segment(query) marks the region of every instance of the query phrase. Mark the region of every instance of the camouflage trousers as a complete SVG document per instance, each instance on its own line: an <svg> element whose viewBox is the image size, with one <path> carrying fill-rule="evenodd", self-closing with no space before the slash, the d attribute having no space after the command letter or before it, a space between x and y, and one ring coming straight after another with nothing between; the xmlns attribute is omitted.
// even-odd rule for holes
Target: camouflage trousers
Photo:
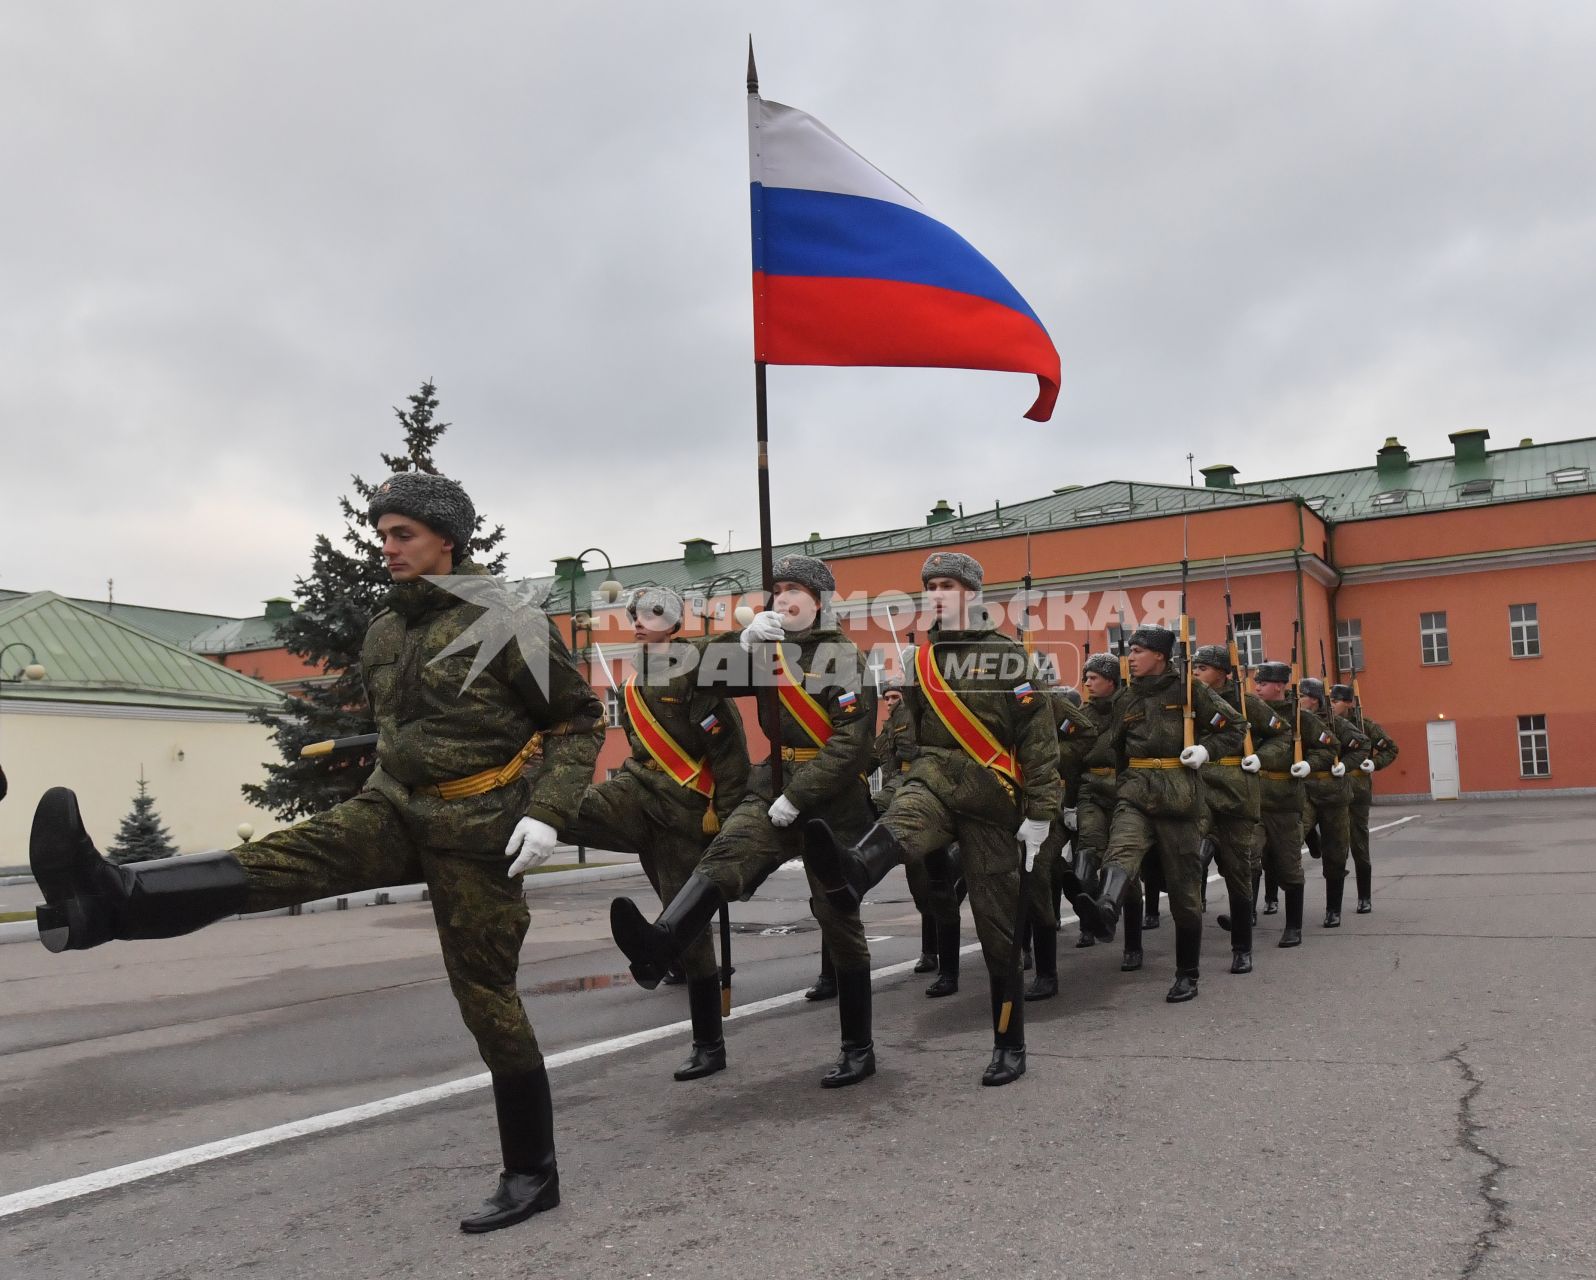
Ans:
<svg viewBox="0 0 1596 1280"><path fill-rule="evenodd" d="M691 805L660 797L631 774L623 772L611 779L586 788L574 824L562 831L562 840L608 850L636 854L662 904L669 903L687 882L712 838L703 831L703 815L709 804L701 798ZM682 954L683 970L690 979L710 978L716 975L716 956L708 927Z"/></svg>
<svg viewBox="0 0 1596 1280"><path fill-rule="evenodd" d="M787 828L776 828L766 814L770 802L757 794L751 794L734 810L699 862L695 870L713 881L727 899L749 900L766 878L782 863L803 856L803 817ZM823 943L837 972L869 971L870 955L858 911L841 911L827 899L824 890L806 863L812 913L821 928Z"/></svg>
<svg viewBox="0 0 1596 1280"><path fill-rule="evenodd" d="M1305 835L1317 829L1317 839L1325 880L1346 878L1350 847L1349 807L1344 799L1337 802L1316 801L1310 793L1305 790L1302 813L1302 826Z"/></svg>
<svg viewBox="0 0 1596 1280"><path fill-rule="evenodd" d="M1263 809L1254 837L1255 872L1268 871L1276 885L1302 885L1305 879L1302 858L1303 830L1300 812Z"/></svg>
<svg viewBox="0 0 1596 1280"><path fill-rule="evenodd" d="M474 1037L483 1061L495 1075L528 1072L542 1065L542 1056L515 984L520 952L530 921L520 878L506 876L508 860L468 856L416 843L399 809L383 795L367 790L328 811L233 850L248 879L245 913L279 909L314 899L424 880L428 887L448 979L466 1027Z"/></svg>
<svg viewBox="0 0 1596 1280"><path fill-rule="evenodd" d="M1202 881L1198 820L1190 818L1165 818L1152 816L1122 798L1116 803L1104 863L1124 870L1134 883L1148 854L1156 852L1162 876L1162 890L1168 894L1171 914L1177 927L1200 928L1202 913L1201 885ZM1131 889L1127 900L1141 896Z"/></svg>
<svg viewBox="0 0 1596 1280"><path fill-rule="evenodd" d="M905 866L905 875L912 898L919 912L941 926L957 929L960 921L960 908L955 888L956 878L950 859L937 859L915 860Z"/></svg>
<svg viewBox="0 0 1596 1280"><path fill-rule="evenodd" d="M1349 807L1350 849L1352 859L1359 868L1370 868L1370 820L1372 804L1372 783L1360 771L1353 781L1351 799Z"/></svg>
<svg viewBox="0 0 1596 1280"><path fill-rule="evenodd" d="M1021 903L1021 857L1013 829L1019 821L1003 826L954 813L922 782L912 780L902 785L881 822L905 848L905 864L923 859L957 841L978 937L989 973L1017 987L1020 981L1020 954L1015 942Z"/></svg>
<svg viewBox="0 0 1596 1280"><path fill-rule="evenodd" d="M1252 878L1254 869L1254 847L1260 820L1244 813L1215 813L1209 810L1204 833L1213 839L1217 848L1215 860L1232 904L1251 903L1253 898Z"/></svg>

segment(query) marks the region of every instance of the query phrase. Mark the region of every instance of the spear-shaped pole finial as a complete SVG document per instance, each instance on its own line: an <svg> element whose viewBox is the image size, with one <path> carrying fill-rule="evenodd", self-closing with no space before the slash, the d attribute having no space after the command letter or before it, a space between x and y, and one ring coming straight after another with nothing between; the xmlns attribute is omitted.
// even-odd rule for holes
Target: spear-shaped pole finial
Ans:
<svg viewBox="0 0 1596 1280"><path fill-rule="evenodd" d="M757 95L759 90L758 76L751 35L750 33L748 45L747 88L748 95Z"/></svg>

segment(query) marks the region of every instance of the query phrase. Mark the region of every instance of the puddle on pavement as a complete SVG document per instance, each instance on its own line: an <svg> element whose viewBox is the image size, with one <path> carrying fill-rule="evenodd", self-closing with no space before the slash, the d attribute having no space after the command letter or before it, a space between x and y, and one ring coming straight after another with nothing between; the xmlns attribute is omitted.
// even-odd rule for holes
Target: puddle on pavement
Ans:
<svg viewBox="0 0 1596 1280"><path fill-rule="evenodd" d="M629 973L624 973L592 975L551 981L521 988L522 995L536 995L591 991L635 985L635 981Z"/></svg>

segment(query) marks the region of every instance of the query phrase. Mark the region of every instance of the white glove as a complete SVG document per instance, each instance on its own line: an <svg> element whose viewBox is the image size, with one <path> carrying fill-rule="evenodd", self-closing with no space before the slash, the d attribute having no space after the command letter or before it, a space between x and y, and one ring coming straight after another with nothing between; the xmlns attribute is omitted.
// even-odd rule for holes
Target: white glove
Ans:
<svg viewBox="0 0 1596 1280"><path fill-rule="evenodd" d="M789 801L784 794L776 798L767 811L771 823L778 828L785 828L791 825L799 815L798 809Z"/></svg>
<svg viewBox="0 0 1596 1280"><path fill-rule="evenodd" d="M1051 828L1051 822L1039 819L1024 819L1016 833L1016 838L1025 844L1024 868L1027 873L1031 872L1040 850L1047 838Z"/></svg>
<svg viewBox="0 0 1596 1280"><path fill-rule="evenodd" d="M785 634L780 615L773 611L766 610L755 614L753 619L740 635L739 640L744 650L751 652L756 644L764 642L781 640Z"/></svg>
<svg viewBox="0 0 1596 1280"><path fill-rule="evenodd" d="M553 827L539 820L524 816L517 823L505 849L506 855L513 855L513 860L506 874L513 878L532 870L546 862L554 851L557 841L557 832Z"/></svg>
<svg viewBox="0 0 1596 1280"><path fill-rule="evenodd" d="M1254 774L1261 772L1261 762L1259 757L1255 754L1249 754L1242 759L1240 766L1245 773Z"/></svg>
<svg viewBox="0 0 1596 1280"><path fill-rule="evenodd" d="M1332 767L1330 771L1331 775L1336 778L1341 778L1345 776L1346 770L1345 764L1338 760Z"/></svg>
<svg viewBox="0 0 1596 1280"><path fill-rule="evenodd" d="M1200 745L1194 745L1183 750L1179 758L1181 764L1194 770L1201 769L1209 760L1209 754L1206 748Z"/></svg>
<svg viewBox="0 0 1596 1280"><path fill-rule="evenodd" d="M1366 774L1371 774L1376 771L1376 765L1372 759L1366 758L1359 765L1360 770Z"/></svg>
<svg viewBox="0 0 1596 1280"><path fill-rule="evenodd" d="M1066 830L1073 832L1078 829L1078 821L1076 809L1064 807L1060 812L1060 819Z"/></svg>
<svg viewBox="0 0 1596 1280"><path fill-rule="evenodd" d="M1291 765L1289 772L1295 778L1299 779L1306 778L1311 771L1311 767L1307 761L1297 761Z"/></svg>

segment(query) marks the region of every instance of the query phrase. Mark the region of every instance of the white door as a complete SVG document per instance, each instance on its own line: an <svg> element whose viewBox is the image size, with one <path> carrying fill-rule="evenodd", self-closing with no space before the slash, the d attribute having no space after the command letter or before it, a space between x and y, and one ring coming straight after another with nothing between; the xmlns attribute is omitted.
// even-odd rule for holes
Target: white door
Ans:
<svg viewBox="0 0 1596 1280"><path fill-rule="evenodd" d="M1459 771L1457 747L1456 726L1455 721L1435 721L1427 724L1427 743L1432 800L1454 800L1459 798Z"/></svg>

